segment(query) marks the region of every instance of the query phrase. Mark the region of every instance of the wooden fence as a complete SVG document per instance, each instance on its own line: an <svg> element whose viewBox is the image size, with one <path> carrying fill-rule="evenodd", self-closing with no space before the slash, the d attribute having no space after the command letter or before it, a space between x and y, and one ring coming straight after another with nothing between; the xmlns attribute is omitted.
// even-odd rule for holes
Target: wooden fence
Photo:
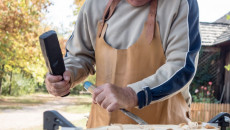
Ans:
<svg viewBox="0 0 230 130"><path fill-rule="evenodd" d="M196 121L196 122L198 121L207 122L215 116L221 112L226 112L230 113L230 104L219 104L203 103L192 103L191 106L191 117L192 121Z"/></svg>

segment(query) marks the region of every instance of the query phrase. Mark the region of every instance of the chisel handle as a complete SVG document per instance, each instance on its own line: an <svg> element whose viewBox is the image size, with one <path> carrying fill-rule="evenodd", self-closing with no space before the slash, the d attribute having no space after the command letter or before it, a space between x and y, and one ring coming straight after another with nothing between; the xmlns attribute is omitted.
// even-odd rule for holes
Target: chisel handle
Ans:
<svg viewBox="0 0 230 130"><path fill-rule="evenodd" d="M83 83L85 84L83 85L86 90L92 94L93 94L93 92L96 87L96 86L91 83L92 82L87 81Z"/></svg>

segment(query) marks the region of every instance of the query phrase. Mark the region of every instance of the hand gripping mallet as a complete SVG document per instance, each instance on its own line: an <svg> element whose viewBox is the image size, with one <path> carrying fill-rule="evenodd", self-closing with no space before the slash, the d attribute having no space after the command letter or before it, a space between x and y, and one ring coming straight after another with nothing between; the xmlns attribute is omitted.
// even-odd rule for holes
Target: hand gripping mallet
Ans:
<svg viewBox="0 0 230 130"><path fill-rule="evenodd" d="M43 56L45 60L46 64L47 67L50 74L55 75L59 75L63 76L63 74L65 71L65 67L63 57L59 43L56 32L52 30L47 32L46 32L39 37L40 44ZM61 97L69 96L68 95L70 94L68 93L67 95Z"/></svg>

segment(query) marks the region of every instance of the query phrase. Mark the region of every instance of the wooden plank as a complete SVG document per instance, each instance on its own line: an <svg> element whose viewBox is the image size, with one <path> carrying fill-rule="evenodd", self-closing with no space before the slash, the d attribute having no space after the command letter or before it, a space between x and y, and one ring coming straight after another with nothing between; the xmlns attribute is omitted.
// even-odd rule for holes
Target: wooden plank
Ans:
<svg viewBox="0 0 230 130"><path fill-rule="evenodd" d="M125 124L127 125L123 124L124 125L118 124L113 124L115 125L108 126L97 128L89 129L92 130L134 130L132 129L137 130L143 130L141 129L148 130L170 130L168 129L178 130L189 129L189 127L193 126L191 124L190 126L182 124L178 125L137 125ZM197 125L196 127L195 126L192 127L195 127L195 128L192 129L197 129ZM204 126L202 129L203 130L205 130ZM213 128L213 130L215 129L219 129L217 128ZM193 124L195 123L190 123Z"/></svg>

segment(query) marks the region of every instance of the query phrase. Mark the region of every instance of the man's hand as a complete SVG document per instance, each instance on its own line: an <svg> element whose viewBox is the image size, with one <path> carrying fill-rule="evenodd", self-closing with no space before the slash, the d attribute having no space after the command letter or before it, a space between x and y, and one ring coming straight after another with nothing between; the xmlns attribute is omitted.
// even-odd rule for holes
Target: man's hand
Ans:
<svg viewBox="0 0 230 130"><path fill-rule="evenodd" d="M112 112L117 110L121 108L126 108L135 107L137 104L137 96L135 92L131 88L127 87L123 88L115 86L116 85L109 84L106 84L99 86L95 89L94 88L93 98L93 102L98 104L109 112Z"/></svg>
<svg viewBox="0 0 230 130"><path fill-rule="evenodd" d="M49 74L46 75L45 84L46 82L46 87L49 93L55 96L63 96L69 93L70 91L70 79L71 75L70 70L69 72L68 70L64 72L63 77L61 76L56 76ZM64 79L64 80L61 79L65 78Z"/></svg>

